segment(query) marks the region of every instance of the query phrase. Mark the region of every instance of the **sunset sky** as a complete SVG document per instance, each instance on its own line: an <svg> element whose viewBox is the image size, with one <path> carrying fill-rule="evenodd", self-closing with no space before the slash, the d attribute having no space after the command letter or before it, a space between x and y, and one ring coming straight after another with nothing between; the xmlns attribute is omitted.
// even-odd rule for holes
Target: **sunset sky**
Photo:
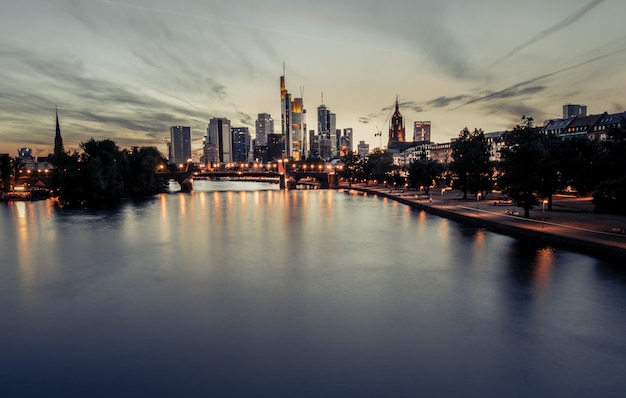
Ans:
<svg viewBox="0 0 626 398"><path fill-rule="evenodd" d="M337 128L353 127L356 141L365 140L372 147L380 146L376 131L383 130L382 145L386 143L390 111L397 94L407 127L407 137L412 137L412 121L431 120L433 142L447 142L466 126L490 132L513 128L524 114L533 117L539 125L546 119L561 117L563 103L586 104L590 114L626 111L626 3L622 0L472 0L333 0L304 1L200 0L24 0L0 2L0 152L16 156L18 147L31 147L39 157L52 151L57 105L66 148L74 150L84 140L112 138L122 147L157 145L164 153L170 125L192 126L193 149L199 150L210 117L229 117L233 126L248 126L254 137L254 122L258 113L267 112L274 116L276 132L280 132L279 78L285 62L287 89L296 97L303 93L309 130L316 127L316 109L322 101L337 115Z"/></svg>

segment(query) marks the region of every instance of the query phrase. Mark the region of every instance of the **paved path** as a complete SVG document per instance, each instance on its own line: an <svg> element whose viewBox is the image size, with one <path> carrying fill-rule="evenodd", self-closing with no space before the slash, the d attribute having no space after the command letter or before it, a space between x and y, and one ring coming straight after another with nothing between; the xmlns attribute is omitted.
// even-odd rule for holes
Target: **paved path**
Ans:
<svg viewBox="0 0 626 398"><path fill-rule="evenodd" d="M593 213L593 205L590 197L584 198L557 196L553 197L553 209L542 211L542 205L531 211L530 219L506 214L507 210L523 214L523 209L513 206L494 206L493 203L499 201L494 197L488 196L479 201L462 199L462 194L458 191L431 191L431 197L412 191L391 190L382 186L365 186L365 184L352 184L353 188L385 196L433 213L470 222L487 228L520 236L528 236L553 243L566 245L573 249L578 249L596 254L626 259L626 236L623 232L626 228L626 216L602 215Z"/></svg>

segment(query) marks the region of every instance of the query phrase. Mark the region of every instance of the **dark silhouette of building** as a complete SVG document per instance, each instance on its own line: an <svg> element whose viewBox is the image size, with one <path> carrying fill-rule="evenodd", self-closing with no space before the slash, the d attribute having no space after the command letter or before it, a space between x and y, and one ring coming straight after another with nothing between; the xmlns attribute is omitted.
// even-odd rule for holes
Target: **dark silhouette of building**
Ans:
<svg viewBox="0 0 626 398"><path fill-rule="evenodd" d="M66 152L65 151L63 141L61 134L59 120L58 113L58 109L55 109L56 117L56 129L55 133L54 150L54 154L57 155L61 154Z"/></svg>

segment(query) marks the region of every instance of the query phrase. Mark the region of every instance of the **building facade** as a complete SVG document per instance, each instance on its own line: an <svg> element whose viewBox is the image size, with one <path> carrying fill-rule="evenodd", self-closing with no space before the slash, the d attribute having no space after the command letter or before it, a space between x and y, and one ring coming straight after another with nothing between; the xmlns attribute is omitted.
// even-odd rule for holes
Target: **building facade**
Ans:
<svg viewBox="0 0 626 398"><path fill-rule="evenodd" d="M204 161L207 166L214 166L220 163L228 163L233 161L231 125L229 120L225 118L211 118L207 130L207 134L204 145Z"/></svg>
<svg viewBox="0 0 626 398"><path fill-rule="evenodd" d="M260 146L266 146L268 141L267 137L271 134L274 134L274 121L269 113L259 113L257 119L255 123L255 145Z"/></svg>
<svg viewBox="0 0 626 398"><path fill-rule="evenodd" d="M172 126L170 129L170 156L169 160L171 164L182 164L187 163L188 160L192 158L191 141L191 127L185 126Z"/></svg>
<svg viewBox="0 0 626 398"><path fill-rule="evenodd" d="M431 121L415 121L414 124L413 142L431 142Z"/></svg>
<svg viewBox="0 0 626 398"><path fill-rule="evenodd" d="M251 146L251 138L248 127L233 127L231 131L232 135L233 145L233 162L242 163L246 163L252 160L251 157L252 154L250 150Z"/></svg>

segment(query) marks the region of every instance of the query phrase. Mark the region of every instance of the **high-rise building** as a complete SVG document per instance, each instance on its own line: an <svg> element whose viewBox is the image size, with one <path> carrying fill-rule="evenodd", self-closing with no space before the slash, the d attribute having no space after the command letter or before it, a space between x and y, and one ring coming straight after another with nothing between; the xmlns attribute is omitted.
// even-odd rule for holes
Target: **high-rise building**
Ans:
<svg viewBox="0 0 626 398"><path fill-rule="evenodd" d="M431 121L415 121L414 124L413 142L430 142L431 132Z"/></svg>
<svg viewBox="0 0 626 398"><path fill-rule="evenodd" d="M319 135L315 133L317 132L313 129L309 130L309 157L314 158L319 158L320 154L319 149Z"/></svg>
<svg viewBox="0 0 626 398"><path fill-rule="evenodd" d="M250 153L251 139L248 127L232 127L233 153L233 162L246 162L250 161Z"/></svg>
<svg viewBox="0 0 626 398"><path fill-rule="evenodd" d="M345 128L341 137L340 144L340 156L345 156L349 154L353 153L353 128Z"/></svg>
<svg viewBox="0 0 626 398"><path fill-rule="evenodd" d="M255 146L266 146L268 141L269 134L274 134L274 121L269 113L259 113L255 124L256 130L256 139Z"/></svg>
<svg viewBox="0 0 626 398"><path fill-rule="evenodd" d="M585 105L573 104L566 104L564 105L563 106L563 119L573 118L574 117L579 116L583 117L587 116L587 106Z"/></svg>
<svg viewBox="0 0 626 398"><path fill-rule="evenodd" d="M281 158L287 156L291 153L291 96L288 92L285 85L285 77L284 72L280 79L280 86L281 108L281 135L282 135L285 147L283 149L283 155L281 155Z"/></svg>
<svg viewBox="0 0 626 398"><path fill-rule="evenodd" d="M394 144L401 143L405 143L405 128L402 115L399 111L398 99L396 97L395 107L395 111L391 118L389 131L389 135L388 148L394 147Z"/></svg>
<svg viewBox="0 0 626 398"><path fill-rule="evenodd" d="M281 130L282 140L284 144L283 153L283 157L293 158L297 160L301 159L303 155L304 147L303 141L306 130L306 111L304 107L302 98L292 98L291 94L287 91L285 84L285 75L283 70L283 74L280 79L281 115Z"/></svg>
<svg viewBox="0 0 626 398"><path fill-rule="evenodd" d="M292 102L291 113L291 132L290 137L292 141L290 145L291 149L288 156L297 161L301 160L303 156L304 144L304 137L306 129L306 122L305 120L306 112L303 105L303 98L294 98Z"/></svg>
<svg viewBox="0 0 626 398"><path fill-rule="evenodd" d="M207 134L204 145L204 160L206 165L215 165L218 163L228 163L233 161L231 125L229 120L225 118L211 118L207 130Z"/></svg>
<svg viewBox="0 0 626 398"><path fill-rule="evenodd" d="M317 131L319 156L323 159L330 159L338 154L338 141L336 125L336 114L332 113L326 105L322 104L317 109L317 123L318 127Z"/></svg>
<svg viewBox="0 0 626 398"><path fill-rule="evenodd" d="M268 147L267 153L268 161L273 161L278 160L283 158L283 153L285 145L284 142L284 137L280 134L270 134L268 137L268 143L267 147Z"/></svg>
<svg viewBox="0 0 626 398"><path fill-rule="evenodd" d="M191 128L186 126L172 126L170 129L170 134L171 152L169 162L175 164L180 164L187 163L188 160L192 158L191 145Z"/></svg>
<svg viewBox="0 0 626 398"><path fill-rule="evenodd" d="M365 157L369 155L369 148L370 150L369 144L366 144L365 141L360 141L357 147L358 155L361 157Z"/></svg>

